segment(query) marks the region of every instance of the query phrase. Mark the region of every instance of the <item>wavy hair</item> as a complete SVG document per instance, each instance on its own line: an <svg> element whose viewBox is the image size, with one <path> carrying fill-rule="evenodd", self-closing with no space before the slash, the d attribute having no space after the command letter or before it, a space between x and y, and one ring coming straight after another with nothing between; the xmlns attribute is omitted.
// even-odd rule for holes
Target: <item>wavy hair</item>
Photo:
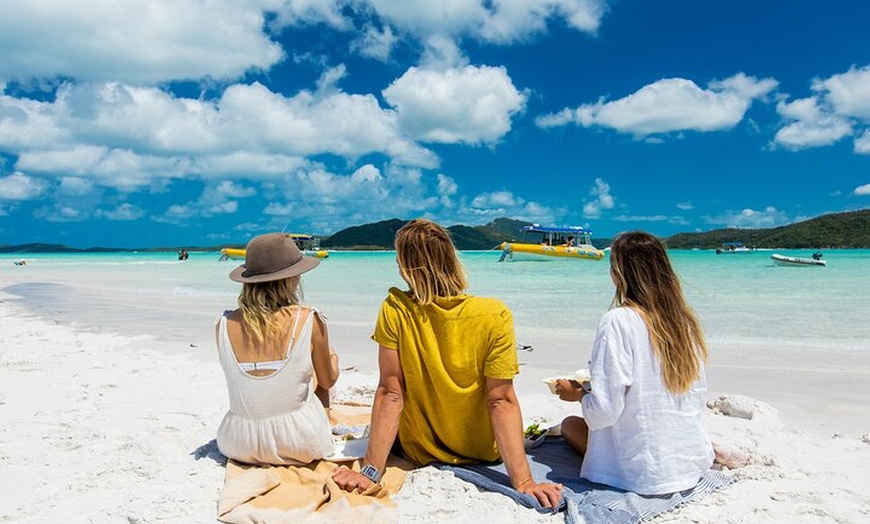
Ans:
<svg viewBox="0 0 870 524"><path fill-rule="evenodd" d="M701 327L694 313L685 301L679 280L671 265L664 243L653 235L640 231L621 233L613 241L610 253L611 271L616 289L611 307L626 306L639 310L647 325L654 353L661 362L663 380L667 389L674 393L685 393L697 379L708 354Z"/></svg>
<svg viewBox="0 0 870 524"><path fill-rule="evenodd" d="M284 279L257 283L244 283L238 299L238 305L242 313L245 325L254 336L255 340L262 342L271 337L280 335L280 323L277 315L284 306L299 304L302 299L302 293L299 276L295 276Z"/></svg>
<svg viewBox="0 0 870 524"><path fill-rule="evenodd" d="M415 301L422 305L427 305L433 302L436 297L456 296L464 292L468 286L464 270L448 232L438 224L426 219L416 219L409 222L397 231L395 239L395 246L399 268L410 289Z"/></svg>

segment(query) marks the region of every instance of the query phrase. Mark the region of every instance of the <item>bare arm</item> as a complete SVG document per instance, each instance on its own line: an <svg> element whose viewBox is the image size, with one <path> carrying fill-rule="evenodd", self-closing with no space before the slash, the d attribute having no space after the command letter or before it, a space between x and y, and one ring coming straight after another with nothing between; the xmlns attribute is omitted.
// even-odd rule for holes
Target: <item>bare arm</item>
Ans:
<svg viewBox="0 0 870 524"><path fill-rule="evenodd" d="M339 375L337 356L330 350L327 325L321 320L321 318L312 311L310 314L315 315L312 330L312 360L317 381L317 385L324 389L328 389L332 387L338 379Z"/></svg>
<svg viewBox="0 0 870 524"><path fill-rule="evenodd" d="M523 441L522 414L513 386L513 381L506 379L495 379L487 377L486 382L487 399L490 417L496 441L501 457L504 462L513 487L518 491L535 497L542 506L555 508L560 503L562 488L561 484L536 483L532 477L525 452Z"/></svg>
<svg viewBox="0 0 870 524"><path fill-rule="evenodd" d="M365 457L361 463L373 465L382 475L386 466L387 459L398 432L400 415L404 404L404 378L398 353L399 352L379 345L379 370L380 376L372 411L371 433ZM357 472L344 468L337 468L332 477L340 487L349 491L366 489L373 484L370 479Z"/></svg>

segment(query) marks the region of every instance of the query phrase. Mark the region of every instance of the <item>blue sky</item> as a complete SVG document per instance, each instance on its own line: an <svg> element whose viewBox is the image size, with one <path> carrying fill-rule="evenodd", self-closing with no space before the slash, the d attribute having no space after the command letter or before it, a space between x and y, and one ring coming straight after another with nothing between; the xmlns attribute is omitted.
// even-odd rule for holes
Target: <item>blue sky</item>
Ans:
<svg viewBox="0 0 870 524"><path fill-rule="evenodd" d="M733 227L776 227L828 213L870 208L870 2L563 0L249 0L126 0L5 0L0 7L0 244L47 242L77 246L145 247L242 243L258 233L282 230L328 235L348 226L391 218L429 217L445 224L482 224L503 216L556 225L585 225L603 238L628 229L644 229L659 235Z"/></svg>

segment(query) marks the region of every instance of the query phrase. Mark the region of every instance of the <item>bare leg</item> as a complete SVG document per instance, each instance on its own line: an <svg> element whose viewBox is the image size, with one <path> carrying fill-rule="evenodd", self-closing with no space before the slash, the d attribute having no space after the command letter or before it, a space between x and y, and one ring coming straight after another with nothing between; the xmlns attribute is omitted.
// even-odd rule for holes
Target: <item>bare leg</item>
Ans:
<svg viewBox="0 0 870 524"><path fill-rule="evenodd" d="M583 418L576 416L569 416L562 421L561 426L561 434L567 444L581 455L585 455L587 449L588 437L588 427Z"/></svg>

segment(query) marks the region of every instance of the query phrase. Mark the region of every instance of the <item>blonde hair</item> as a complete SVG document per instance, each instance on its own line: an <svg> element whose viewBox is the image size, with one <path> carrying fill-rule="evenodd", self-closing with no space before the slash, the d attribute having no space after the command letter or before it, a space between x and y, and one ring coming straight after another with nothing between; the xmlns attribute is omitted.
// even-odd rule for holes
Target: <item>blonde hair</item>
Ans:
<svg viewBox="0 0 870 524"><path fill-rule="evenodd" d="M685 393L697 379L708 354L700 323L685 301L678 278L671 265L663 242L654 236L640 230L619 234L612 243L610 255L611 269L616 291L611 307L628 306L639 311L647 324L654 353L661 362L663 380L667 389L674 393Z"/></svg>
<svg viewBox="0 0 870 524"><path fill-rule="evenodd" d="M280 323L277 315L284 306L299 304L302 298L302 294L299 275L283 279L258 283L244 283L238 299L238 304L243 316L245 326L249 329L255 340L262 342L269 338L280 335Z"/></svg>
<svg viewBox="0 0 870 524"><path fill-rule="evenodd" d="M433 302L436 297L456 296L464 292L467 287L467 282L465 272L448 233L443 227L429 220L423 219L416 219L409 222L396 232L395 246L399 268L410 287L410 291L416 301L423 306Z"/></svg>

